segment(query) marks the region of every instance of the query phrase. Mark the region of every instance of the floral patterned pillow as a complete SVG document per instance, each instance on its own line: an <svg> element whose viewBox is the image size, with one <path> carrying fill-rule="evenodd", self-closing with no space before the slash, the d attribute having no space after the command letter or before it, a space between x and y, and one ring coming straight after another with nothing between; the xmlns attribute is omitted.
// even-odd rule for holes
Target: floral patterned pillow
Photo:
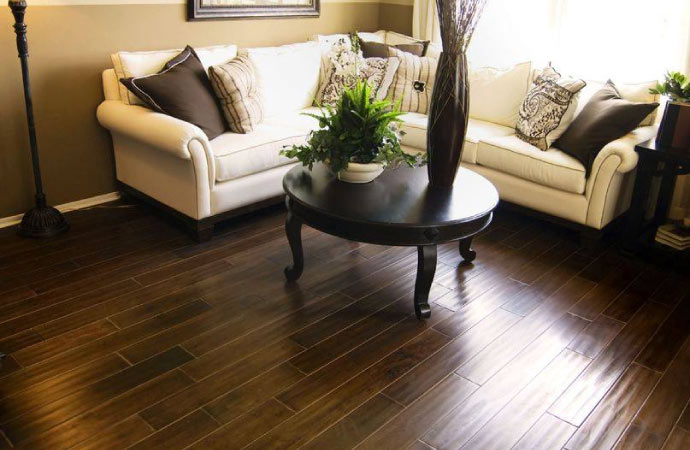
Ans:
<svg viewBox="0 0 690 450"><path fill-rule="evenodd" d="M385 99L400 62L396 57L382 58L363 58L361 52L353 50L351 44L343 39L332 46L330 52L323 57L322 70L323 75L316 99L316 104L335 106L345 87L353 87L359 79L367 82L371 88L374 98L380 100Z"/></svg>
<svg viewBox="0 0 690 450"><path fill-rule="evenodd" d="M516 130L516 134L518 138L539 148L544 151L548 150L552 143L564 133L573 120L577 105L578 94L587 84L582 80L564 78L549 65L536 79L520 107Z"/></svg>

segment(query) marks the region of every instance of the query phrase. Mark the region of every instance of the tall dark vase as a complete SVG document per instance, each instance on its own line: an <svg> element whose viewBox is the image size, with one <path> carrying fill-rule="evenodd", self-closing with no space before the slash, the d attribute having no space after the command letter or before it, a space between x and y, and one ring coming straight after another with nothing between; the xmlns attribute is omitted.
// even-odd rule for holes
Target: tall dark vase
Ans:
<svg viewBox="0 0 690 450"><path fill-rule="evenodd" d="M469 88L467 59L465 53L450 53L442 52L438 61L428 120L427 144L428 162L428 173L430 186L434 188L447 189L453 185L463 151L469 113Z"/></svg>

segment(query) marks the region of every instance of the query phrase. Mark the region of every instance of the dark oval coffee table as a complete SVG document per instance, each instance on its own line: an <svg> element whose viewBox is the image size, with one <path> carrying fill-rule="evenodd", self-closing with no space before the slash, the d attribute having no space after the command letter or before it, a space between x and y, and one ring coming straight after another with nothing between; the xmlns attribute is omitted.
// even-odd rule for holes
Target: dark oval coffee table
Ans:
<svg viewBox="0 0 690 450"><path fill-rule="evenodd" d="M291 169L283 179L287 207L286 232L293 255L293 265L284 269L288 281L295 281L301 276L304 264L301 237L302 222L326 233L350 240L375 244L397 246L418 246L418 265L414 297L415 312L418 318L429 318L428 294L435 274L437 257L436 244L459 240L459 252L465 261L472 261L477 254L471 249L472 237L488 226L499 198L495 187L482 176L463 168L459 169L453 189L446 190L429 188L426 168L402 168L386 170L373 182L365 184L350 184L336 180L333 174L323 165L319 164L311 171L301 165Z"/></svg>

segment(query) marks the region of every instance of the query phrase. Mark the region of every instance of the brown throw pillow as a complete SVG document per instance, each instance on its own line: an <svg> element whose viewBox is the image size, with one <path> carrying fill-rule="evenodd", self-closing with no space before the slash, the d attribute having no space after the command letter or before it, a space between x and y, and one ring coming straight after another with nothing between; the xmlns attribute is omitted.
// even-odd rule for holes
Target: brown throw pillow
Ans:
<svg viewBox="0 0 690 450"><path fill-rule="evenodd" d="M411 53L416 56L422 57L425 49L424 43L416 43L391 45L375 42L369 42L360 40L360 45L364 58L388 58L388 48L392 47L404 52Z"/></svg>
<svg viewBox="0 0 690 450"><path fill-rule="evenodd" d="M598 153L606 144L623 136L634 130L654 109L658 107L658 103L637 103L622 99L620 94L613 83L609 80L604 87L595 93L580 113L573 121L565 132L556 142L554 146L579 160L586 167L587 176Z"/></svg>
<svg viewBox="0 0 690 450"><path fill-rule="evenodd" d="M180 54L168 62L164 68L159 73L140 77L126 78L119 80L124 86L154 110L196 125L211 139L215 138L226 130L226 125L213 92L209 79L197 55L191 47L187 46Z"/></svg>
<svg viewBox="0 0 690 450"><path fill-rule="evenodd" d="M263 120L264 112L264 104L263 93L260 87L255 67L248 56L240 56L224 64L210 67L209 74L213 88L220 101L224 115L232 131L238 133L249 133Z"/></svg>

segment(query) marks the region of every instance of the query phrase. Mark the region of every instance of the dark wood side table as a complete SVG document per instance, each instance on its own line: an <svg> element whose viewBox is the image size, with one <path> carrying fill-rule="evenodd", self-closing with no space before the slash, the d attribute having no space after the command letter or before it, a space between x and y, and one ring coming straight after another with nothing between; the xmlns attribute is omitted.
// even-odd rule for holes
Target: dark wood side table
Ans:
<svg viewBox="0 0 690 450"><path fill-rule="evenodd" d="M459 240L459 252L466 261L471 261L477 256L471 248L472 237L488 226L498 202L498 193L490 182L476 173L460 168L453 189L437 190L429 188L426 168L400 168L386 171L373 182L366 184L351 184L338 181L324 165L316 165L312 171L300 166L291 169L285 176L283 181L288 211L285 227L293 256L293 265L284 269L288 281L295 281L301 276L304 264L301 237L301 225L305 223L323 232L354 241L393 246L416 246L418 250L418 264L414 298L415 311L419 319L431 316L427 297L436 271L437 254L436 244Z"/></svg>
<svg viewBox="0 0 690 450"><path fill-rule="evenodd" d="M628 211L623 243L623 249L626 253L633 254L652 244L658 227L665 223L672 198L677 176L690 173L690 150L684 149L665 148L657 146L655 140L651 139L636 146L635 149L639 157L634 188L630 207ZM655 177L662 177L653 217L647 219L653 181Z"/></svg>

